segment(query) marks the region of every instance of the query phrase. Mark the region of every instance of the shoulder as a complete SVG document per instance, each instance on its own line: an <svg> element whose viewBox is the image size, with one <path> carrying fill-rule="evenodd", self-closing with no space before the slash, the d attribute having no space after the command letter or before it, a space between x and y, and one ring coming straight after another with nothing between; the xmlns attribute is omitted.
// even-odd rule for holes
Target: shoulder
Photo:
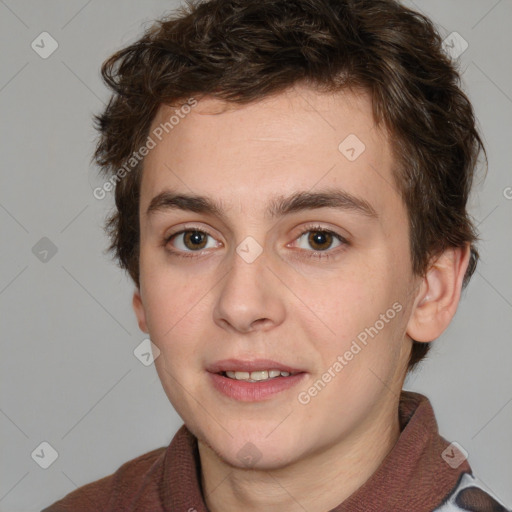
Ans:
<svg viewBox="0 0 512 512"><path fill-rule="evenodd" d="M76 489L58 501L46 508L41 512L84 512L109 510L112 503L118 504L120 499L127 504L134 500L140 492L148 486L154 485L155 480L162 469L166 447L161 447L146 453L124 463L113 473Z"/></svg>
<svg viewBox="0 0 512 512"><path fill-rule="evenodd" d="M457 484L448 497L444 501L440 507L436 508L434 512L512 512L511 509L507 508L499 502L498 498L489 493L484 487L483 483L474 476L468 473L463 473L460 478Z"/></svg>

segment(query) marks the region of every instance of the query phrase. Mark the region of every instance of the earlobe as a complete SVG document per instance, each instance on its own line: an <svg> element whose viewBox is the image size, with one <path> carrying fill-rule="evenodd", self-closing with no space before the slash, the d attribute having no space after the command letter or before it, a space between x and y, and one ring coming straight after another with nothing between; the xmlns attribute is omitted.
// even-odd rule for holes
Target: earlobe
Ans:
<svg viewBox="0 0 512 512"><path fill-rule="evenodd" d="M147 328L146 317L144 307L140 293L140 289L136 288L133 295L132 302L132 306L135 313L140 330L146 333L149 332Z"/></svg>
<svg viewBox="0 0 512 512"><path fill-rule="evenodd" d="M448 248L432 262L419 287L408 324L406 333L414 340L421 342L429 342L437 339L448 326L456 312L460 298L463 280L470 258L470 247L468 243L464 248Z"/></svg>

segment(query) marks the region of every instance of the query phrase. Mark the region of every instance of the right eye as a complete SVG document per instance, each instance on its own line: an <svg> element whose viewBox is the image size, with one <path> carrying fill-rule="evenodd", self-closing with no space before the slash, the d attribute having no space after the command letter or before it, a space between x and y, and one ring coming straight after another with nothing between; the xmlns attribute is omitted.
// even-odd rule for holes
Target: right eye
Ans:
<svg viewBox="0 0 512 512"><path fill-rule="evenodd" d="M217 247L218 245L210 234L202 230L196 229L186 229L172 234L165 239L165 243L166 247L170 246L169 251L177 255L187 257L186 253L195 253L203 250ZM208 237L212 239L210 243Z"/></svg>

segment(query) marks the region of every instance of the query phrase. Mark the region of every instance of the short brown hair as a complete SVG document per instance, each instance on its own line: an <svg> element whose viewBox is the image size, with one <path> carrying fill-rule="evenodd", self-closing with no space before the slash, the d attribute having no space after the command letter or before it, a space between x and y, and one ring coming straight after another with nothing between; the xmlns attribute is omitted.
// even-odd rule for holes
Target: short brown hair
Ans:
<svg viewBox="0 0 512 512"><path fill-rule="evenodd" d="M159 106L206 95L241 104L253 102L301 83L323 91L337 91L345 87L362 88L371 94L375 123L383 123L391 135L394 152L398 163L395 181L409 215L411 260L414 273L424 276L431 258L449 247L462 247L470 243L471 255L463 286L467 284L477 265L476 232L466 208L479 153L484 147L476 127L472 106L460 87L460 76L454 64L443 51L441 38L430 19L391 0L211 0L200 2L189 1L175 12L155 22L138 41L112 55L102 65L102 78L114 92L105 110L94 118L100 135L94 157L106 175L112 176L146 140L150 126ZM121 267L128 271L135 284L139 287L139 203L142 161L115 184L116 211L108 218L105 227L111 241L110 247ZM414 342L409 365L410 369L426 355L430 344Z"/></svg>

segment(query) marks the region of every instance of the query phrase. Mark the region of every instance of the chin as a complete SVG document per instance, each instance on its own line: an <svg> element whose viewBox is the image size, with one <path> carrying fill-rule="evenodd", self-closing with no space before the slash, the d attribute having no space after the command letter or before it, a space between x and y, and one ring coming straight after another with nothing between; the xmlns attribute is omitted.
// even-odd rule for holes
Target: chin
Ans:
<svg viewBox="0 0 512 512"><path fill-rule="evenodd" d="M266 450L262 451L249 442L236 452L222 453L217 454L224 462L234 468L258 471L273 471L284 468L293 463L297 456L297 453L287 453L282 450L277 453Z"/></svg>
<svg viewBox="0 0 512 512"><path fill-rule="evenodd" d="M227 441L224 436L223 441L213 442L208 442L208 444L221 459L231 466L240 469L256 470L267 471L282 468L294 462L298 456L297 449L299 445L294 439L292 435L288 434L284 431L272 438L272 434L268 435L272 430L273 427L268 429L264 435L248 432L244 435L239 433L235 435Z"/></svg>

